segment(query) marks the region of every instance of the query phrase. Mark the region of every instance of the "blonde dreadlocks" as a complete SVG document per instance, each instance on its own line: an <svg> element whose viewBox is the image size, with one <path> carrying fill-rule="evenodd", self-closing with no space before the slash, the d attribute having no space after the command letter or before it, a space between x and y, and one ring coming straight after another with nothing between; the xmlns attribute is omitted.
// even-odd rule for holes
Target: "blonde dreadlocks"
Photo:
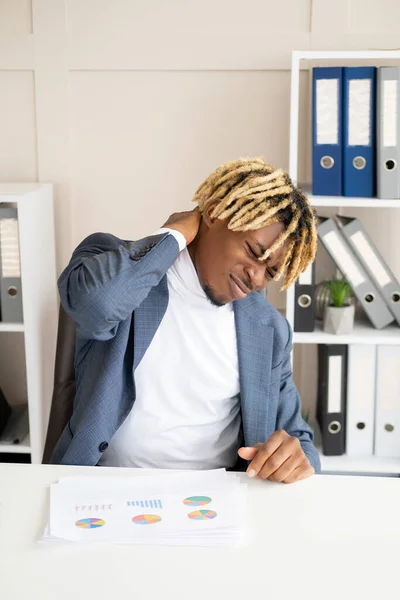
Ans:
<svg viewBox="0 0 400 600"><path fill-rule="evenodd" d="M227 227L233 231L241 231L256 230L278 222L284 223L285 229L275 242L258 260L263 261L273 252L287 241L287 247L280 267L274 279L279 279L285 273L282 289L289 287L315 258L317 241L316 220L315 212L305 195L295 187L288 175L281 169L277 169L265 163L263 158L244 158L229 162L219 167L200 185L193 199L198 204L201 214L211 202L218 201L211 214L212 217L227 221Z"/></svg>

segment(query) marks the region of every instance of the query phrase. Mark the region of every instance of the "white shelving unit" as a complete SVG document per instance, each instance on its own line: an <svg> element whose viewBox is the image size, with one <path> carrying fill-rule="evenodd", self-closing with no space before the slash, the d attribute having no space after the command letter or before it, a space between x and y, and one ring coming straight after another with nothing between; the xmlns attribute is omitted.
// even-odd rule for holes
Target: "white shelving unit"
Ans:
<svg viewBox="0 0 400 600"><path fill-rule="evenodd" d="M22 442L18 444L0 444L0 452L10 454L30 454L32 453L30 437L29 433ZM40 460L36 461L37 463L41 462Z"/></svg>
<svg viewBox="0 0 400 600"><path fill-rule="evenodd" d="M400 458L382 458L374 456L370 457L350 457L345 455L341 456L323 456L321 453L321 467L323 472L329 474L349 473L375 475L393 475L398 476L400 473Z"/></svg>
<svg viewBox="0 0 400 600"><path fill-rule="evenodd" d="M356 322L352 333L347 335L341 335L329 334L322 331L321 324L317 323L315 331L310 333L298 332L294 332L293 339L295 343L308 344L374 344L396 345L400 343L400 328L395 325L390 325L381 331L373 328L367 324Z"/></svg>
<svg viewBox="0 0 400 600"><path fill-rule="evenodd" d="M363 198L355 197L346 197L346 207L355 208L400 208L400 200L394 199ZM311 187L306 186L301 187L314 207L342 207L344 204L343 198L336 196L314 196L311 192Z"/></svg>
<svg viewBox="0 0 400 600"><path fill-rule="evenodd" d="M299 103L300 67L303 61L318 61L319 66L323 61L335 61L337 65L348 64L363 61L369 61L373 63L380 61L391 61L400 64L400 51L294 51L292 55L291 82L289 173L294 182L298 182ZM356 323L354 330L351 335L333 335L324 333L318 325L313 333L294 332L293 339L293 344L400 344L400 328L396 326L390 326L382 330L377 330L367 324ZM321 456L322 470L328 473L346 473L385 474L400 475L400 458L379 458L374 456L362 457L351 457L345 455L332 457ZM400 208L400 200L369 198L359 198L328 196L314 196L308 192L307 186L301 185L314 207L342 207L367 208L373 210L379 208ZM294 317L294 285L287 290L286 303L286 316L293 329Z"/></svg>
<svg viewBox="0 0 400 600"><path fill-rule="evenodd" d="M58 315L58 306L56 278L54 220L52 184L27 184L0 183L0 203L15 206L18 212L23 313L23 323L0 323L0 336L5 333L23 332L26 372L20 376L26 377L27 401L29 416L29 434L22 443L15 445L0 444L0 453L31 454L32 463L41 463L53 387L54 368Z"/></svg>

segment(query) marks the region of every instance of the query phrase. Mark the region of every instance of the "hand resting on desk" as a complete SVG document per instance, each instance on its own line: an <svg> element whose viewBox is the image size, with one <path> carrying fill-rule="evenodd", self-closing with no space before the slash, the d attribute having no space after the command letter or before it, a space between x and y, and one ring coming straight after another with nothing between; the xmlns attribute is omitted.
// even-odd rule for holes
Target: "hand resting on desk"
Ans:
<svg viewBox="0 0 400 600"><path fill-rule="evenodd" d="M298 438L291 436L283 430L278 430L271 435L267 441L263 444L259 443L252 447L243 447L239 449L238 453L240 457L251 462L247 470L249 477L258 477L262 479L268 479L275 482L292 483L299 480L307 478L314 474L314 469L311 465L299 442Z"/></svg>

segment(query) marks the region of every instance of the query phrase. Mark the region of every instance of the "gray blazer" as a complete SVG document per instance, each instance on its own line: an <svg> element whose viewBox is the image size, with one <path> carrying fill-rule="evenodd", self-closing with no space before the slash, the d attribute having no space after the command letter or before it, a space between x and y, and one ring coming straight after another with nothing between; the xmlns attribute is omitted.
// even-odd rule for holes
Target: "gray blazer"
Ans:
<svg viewBox="0 0 400 600"><path fill-rule="evenodd" d="M77 465L96 465L111 439L130 412L135 400L134 372L149 346L166 310L168 303L167 271L177 258L179 252L178 243L173 236L166 234L149 237L136 242L124 241L109 234L97 233L85 239L74 252L69 264L60 277L58 282L62 305L77 325L75 364L76 376L76 394L73 413L56 446L51 459L51 463ZM239 364L241 410L244 445L251 446L258 442L264 442L276 430L283 429L300 440L303 449L316 471L320 471L319 456L313 444L313 433L301 417L299 396L293 381L290 362L291 332L287 320L258 293L252 293L245 299L234 302ZM179 377L179 365L175 365L176 376Z"/></svg>

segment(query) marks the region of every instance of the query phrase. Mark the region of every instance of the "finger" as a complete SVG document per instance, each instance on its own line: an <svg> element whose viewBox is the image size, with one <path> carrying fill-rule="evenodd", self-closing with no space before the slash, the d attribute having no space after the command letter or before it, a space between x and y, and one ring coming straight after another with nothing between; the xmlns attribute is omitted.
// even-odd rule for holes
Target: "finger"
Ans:
<svg viewBox="0 0 400 600"><path fill-rule="evenodd" d="M255 477L260 471L264 465L267 460L283 445L283 440L278 436L271 436L262 446L259 450L257 454L250 464L247 470L249 477ZM284 448L281 451L283 457L277 465L273 460L274 468L270 471L272 472L278 468L283 461L287 459L290 454L286 454ZM278 460L280 455L277 455L276 460Z"/></svg>
<svg viewBox="0 0 400 600"><path fill-rule="evenodd" d="M295 464L291 464L291 471L295 468L303 463L305 456L298 439L294 437L290 437L285 439L283 444L271 456L264 465L262 478L271 478L272 481L282 481L282 479L275 479L275 474L284 464L289 458L293 460ZM289 466L287 464L285 468Z"/></svg>
<svg viewBox="0 0 400 600"><path fill-rule="evenodd" d="M285 462L292 457L295 458L291 444L281 444L277 450L265 460L263 464L258 473L258 476L263 479L267 479L274 473L280 469ZM292 469L298 465L299 461L297 458L297 462Z"/></svg>
<svg viewBox="0 0 400 600"><path fill-rule="evenodd" d="M251 447L243 447L245 448L240 448L238 451L239 456L244 459L247 460L252 460L256 455L258 451L257 448Z"/></svg>
<svg viewBox="0 0 400 600"><path fill-rule="evenodd" d="M292 472L288 477L283 480L283 483L289 484L298 481L311 477L315 472L314 468L310 465L306 467L298 467L292 471Z"/></svg>
<svg viewBox="0 0 400 600"><path fill-rule="evenodd" d="M238 451L239 456L244 459L247 460L253 460L256 455L258 451L258 448L262 447L262 444L256 444L255 446L249 447L241 447Z"/></svg>
<svg viewBox="0 0 400 600"><path fill-rule="evenodd" d="M271 473L270 470L269 463L271 459L265 463L264 467L260 470L259 476L263 479L268 479L275 482L281 482L288 477L289 477L292 472L300 466L299 456L294 455L290 455L276 470Z"/></svg>

